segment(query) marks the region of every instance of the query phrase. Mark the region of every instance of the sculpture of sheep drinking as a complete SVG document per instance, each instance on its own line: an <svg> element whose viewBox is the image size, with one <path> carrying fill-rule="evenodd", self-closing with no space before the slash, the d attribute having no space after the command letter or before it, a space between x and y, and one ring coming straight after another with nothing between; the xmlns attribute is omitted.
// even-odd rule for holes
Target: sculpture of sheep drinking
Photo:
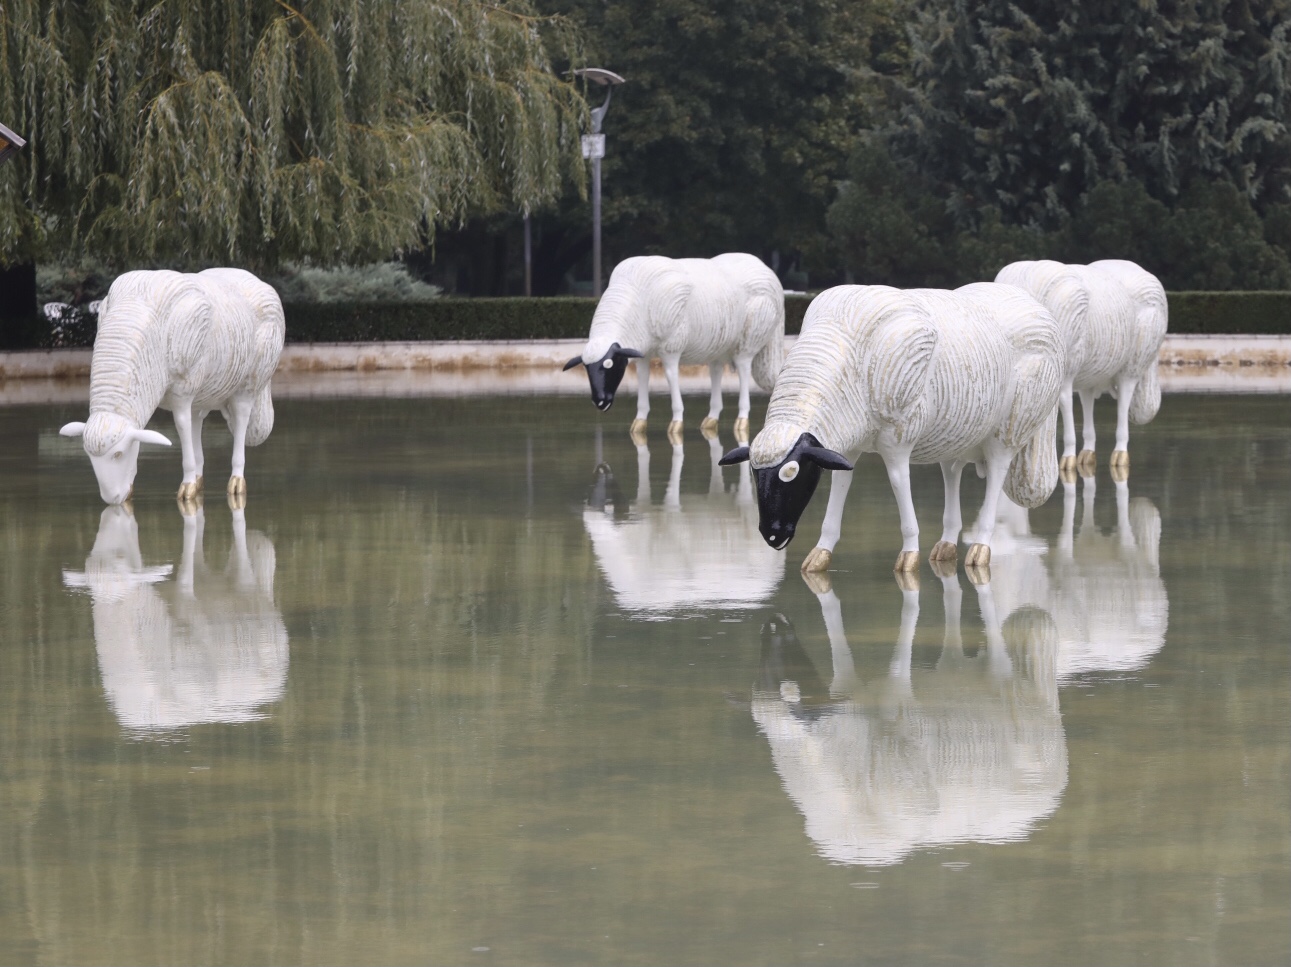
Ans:
<svg viewBox="0 0 1291 967"><path fill-rule="evenodd" d="M101 309L91 366L89 421L68 423L59 431L65 436L82 437L106 504L122 504L132 494L140 443L170 444L164 435L144 428L159 406L172 411L182 450L183 476L178 499L193 500L203 489L202 422L209 411L219 408L233 434L232 472L227 489L231 496L245 495L245 447L263 443L272 429L274 417L270 385L284 343L285 325L281 303L274 289L242 269L216 268L193 274L164 271L134 271L116 278Z"/></svg>
<svg viewBox="0 0 1291 967"><path fill-rule="evenodd" d="M1038 299L1053 313L1062 328L1067 352L1067 367L1060 399L1063 419L1063 454L1060 465L1064 472L1074 471L1078 464L1092 467L1095 461L1094 401L1104 392L1110 392L1118 401L1116 441L1109 465L1128 470L1128 423L1143 424L1152 421L1160 406L1161 392L1157 374L1157 355L1167 330L1167 303L1163 287L1157 278L1133 262L1107 259L1086 265L1066 265L1051 260L1013 262L998 273L995 281L1020 286ZM1072 397L1073 389L1080 394L1084 421L1081 452L1077 456Z"/></svg>
<svg viewBox="0 0 1291 967"><path fill-rule="evenodd" d="M681 364L708 364L712 379L710 409L700 428L714 430L722 408L721 375L726 362L731 361L739 377L739 400L735 434L740 441L748 438L750 380L771 391L784 356L784 293L776 275L755 256L730 252L711 259L671 259L657 255L629 258L615 268L596 309L585 350L565 364L566 371L580 364L586 366L594 404L602 411L609 410L630 358L637 360L638 406L632 429L634 437L645 430L649 407L648 393L650 358L661 357L671 394L672 416L668 434L675 437L682 428L683 411L678 372Z"/></svg>
<svg viewBox="0 0 1291 967"><path fill-rule="evenodd" d="M739 447L722 457L725 464L750 460L756 476L762 537L775 549L787 546L825 468L835 471L820 541L802 564L803 571L825 571L841 531L842 514L855 457L864 452L880 453L898 503L903 544L894 569L906 573L918 569L918 525L911 497L909 471L910 463L940 463L946 494L942 536L929 555L934 562L955 560L961 527L959 487L962 468L974 462L987 479L986 493L965 565L987 565L1000 490L1026 508L1042 504L1057 484L1058 468L1054 445L1056 410L1065 362L1058 324L1041 304L1016 287L980 282L955 290L900 290L884 286L840 286L819 295L808 308L800 338L788 354L769 404L765 426L749 446Z"/></svg>

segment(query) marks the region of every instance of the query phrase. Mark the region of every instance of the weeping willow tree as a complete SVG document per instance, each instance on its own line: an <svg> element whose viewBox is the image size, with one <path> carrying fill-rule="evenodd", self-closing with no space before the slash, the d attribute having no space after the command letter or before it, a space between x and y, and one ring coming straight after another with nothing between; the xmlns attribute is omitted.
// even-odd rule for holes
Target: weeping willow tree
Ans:
<svg viewBox="0 0 1291 967"><path fill-rule="evenodd" d="M118 263L188 266L217 263L268 266L289 258L325 264L372 261L420 243L432 228L478 213L536 208L556 198L567 178L582 179L577 139L586 106L575 88L551 69L552 59L578 61L579 37L562 19L536 16L525 0L296 0L28 0L0 0L0 118L30 140L21 158L0 168L0 264L28 262L54 254L86 253Z"/></svg>

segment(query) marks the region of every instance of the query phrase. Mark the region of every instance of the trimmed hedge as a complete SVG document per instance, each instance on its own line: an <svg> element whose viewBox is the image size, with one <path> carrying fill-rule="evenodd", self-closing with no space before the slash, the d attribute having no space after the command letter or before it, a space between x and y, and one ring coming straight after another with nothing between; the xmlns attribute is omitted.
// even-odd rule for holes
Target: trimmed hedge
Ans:
<svg viewBox="0 0 1291 967"><path fill-rule="evenodd" d="M586 337L596 302L589 298L444 298L420 303L286 304L287 342L339 342L457 340L579 339ZM1221 292L1170 292L1170 332L1186 334L1291 334L1291 291ZM23 326L7 323L0 334L0 348L47 348L54 345L92 345L95 333L94 318L88 317L79 324L65 325L57 335L42 316ZM792 335L798 333L811 296L786 296L786 331Z"/></svg>
<svg viewBox="0 0 1291 967"><path fill-rule="evenodd" d="M1291 334L1291 291L1185 291L1169 293L1169 332L1185 334Z"/></svg>

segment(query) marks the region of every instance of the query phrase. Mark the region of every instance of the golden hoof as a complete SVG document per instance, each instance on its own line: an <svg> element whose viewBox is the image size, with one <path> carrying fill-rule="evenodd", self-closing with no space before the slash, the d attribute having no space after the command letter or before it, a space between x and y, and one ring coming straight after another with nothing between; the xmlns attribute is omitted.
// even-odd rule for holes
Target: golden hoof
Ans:
<svg viewBox="0 0 1291 967"><path fill-rule="evenodd" d="M670 422L668 426L667 435L669 442L675 445L682 443L683 433L683 425L681 421L674 420Z"/></svg>
<svg viewBox="0 0 1291 967"><path fill-rule="evenodd" d="M716 426L709 427L701 424L700 433L707 441L720 441L720 435L716 427Z"/></svg>
<svg viewBox="0 0 1291 967"><path fill-rule="evenodd" d="M978 565L980 566L965 567L965 574L975 586L983 586L989 584L991 579L991 571L989 565Z"/></svg>
<svg viewBox="0 0 1291 967"><path fill-rule="evenodd" d="M980 567L989 566L991 559L991 551L989 545L978 543L974 543L970 547L965 557L964 562L966 568L973 567Z"/></svg>
<svg viewBox="0 0 1291 967"><path fill-rule="evenodd" d="M802 573L818 573L826 571L832 562L832 551L821 547L815 547L802 562L801 569Z"/></svg>
<svg viewBox="0 0 1291 967"><path fill-rule="evenodd" d="M955 576L957 568L956 561L953 559L930 559L930 566L935 576L941 579L950 578Z"/></svg>
<svg viewBox="0 0 1291 967"><path fill-rule="evenodd" d="M245 490L237 493L227 493L227 502L230 510L237 511L245 509L247 501Z"/></svg>
<svg viewBox="0 0 1291 967"><path fill-rule="evenodd" d="M1096 456L1095 451L1086 449L1079 452L1076 458L1076 462L1077 468L1083 471L1087 468L1092 471L1096 466Z"/></svg>
<svg viewBox="0 0 1291 967"><path fill-rule="evenodd" d="M821 571L815 572L803 571L801 575L804 581L812 592L817 595L822 595L832 591L832 580L828 572Z"/></svg>
<svg viewBox="0 0 1291 967"><path fill-rule="evenodd" d="M1064 455L1060 458L1059 465L1059 470L1061 474L1075 474L1078 461L1076 455Z"/></svg>
<svg viewBox="0 0 1291 967"><path fill-rule="evenodd" d="M746 445L749 441L750 437L750 428L749 421L747 417L736 418L733 429L734 435L737 442L742 445Z"/></svg>
<svg viewBox="0 0 1291 967"><path fill-rule="evenodd" d="M182 501L189 501L196 500L203 491L203 478L199 477L190 482L182 482L177 493L177 500Z"/></svg>
<svg viewBox="0 0 1291 967"><path fill-rule="evenodd" d="M634 420L630 430L630 438L635 446L645 446L647 443L646 424L646 420Z"/></svg>
<svg viewBox="0 0 1291 967"><path fill-rule="evenodd" d="M1073 465L1065 469L1060 468L1059 474L1062 482L1066 484L1074 484L1077 478L1078 473L1074 463L1073 457Z"/></svg>
<svg viewBox="0 0 1291 967"><path fill-rule="evenodd" d="M1109 468L1111 479L1117 483L1123 483L1128 480L1129 474L1129 468L1127 464L1112 464Z"/></svg>
<svg viewBox="0 0 1291 967"><path fill-rule="evenodd" d="M935 544L930 553L929 561L955 561L957 557L957 545L948 541L940 540Z"/></svg>
<svg viewBox="0 0 1291 967"><path fill-rule="evenodd" d="M898 570L894 572L895 580L899 588L903 591L918 591L920 588L920 580L917 571L902 571Z"/></svg>
<svg viewBox="0 0 1291 967"><path fill-rule="evenodd" d="M1130 461L1128 452L1124 450L1114 450L1111 456L1109 463L1110 467L1122 467L1127 470L1129 469Z"/></svg>
<svg viewBox="0 0 1291 967"><path fill-rule="evenodd" d="M704 418L700 424L700 431L716 431L718 428L718 419L710 416Z"/></svg>
<svg viewBox="0 0 1291 967"><path fill-rule="evenodd" d="M188 498L182 497L177 497L177 506L181 514L185 517L194 517L203 507L204 502L201 495L196 495Z"/></svg>
<svg viewBox="0 0 1291 967"><path fill-rule="evenodd" d="M230 477L227 487L227 494L238 494L245 495L247 490L245 477L235 475Z"/></svg>
<svg viewBox="0 0 1291 967"><path fill-rule="evenodd" d="M916 549L911 551L903 551L899 554L894 567L894 571L900 573L910 573L917 572L919 567L919 553Z"/></svg>

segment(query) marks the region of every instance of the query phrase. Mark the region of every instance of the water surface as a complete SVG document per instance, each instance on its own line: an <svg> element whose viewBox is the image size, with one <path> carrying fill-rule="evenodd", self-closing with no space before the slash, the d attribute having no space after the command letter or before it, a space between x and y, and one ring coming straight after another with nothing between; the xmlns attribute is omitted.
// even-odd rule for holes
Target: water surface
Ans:
<svg viewBox="0 0 1291 967"><path fill-rule="evenodd" d="M206 430L210 497L199 513L177 508L178 452L147 453L130 513L102 508L86 457L55 430L84 413L72 404L0 408L0 961L30 963L732 963L1269 964L1291 959L1291 768L1290 743L1291 438L1285 398L1172 397L1154 423L1132 433L1133 475L1118 485L1103 466L1028 516L1013 512L1000 524L989 585L934 575L925 560L918 588L899 588L889 569L900 545L894 501L875 457L861 463L830 579L807 584L797 572L824 513L824 486L785 555L760 544L745 470L712 466L720 448L692 432L674 449L655 426L646 449L632 445L623 412L601 416L583 399L282 400L270 441L248 453L248 505L231 511L221 494L230 441L217 419ZM941 481L935 467L914 471L925 553L937 535ZM980 482L966 483L965 519L975 516Z"/></svg>

